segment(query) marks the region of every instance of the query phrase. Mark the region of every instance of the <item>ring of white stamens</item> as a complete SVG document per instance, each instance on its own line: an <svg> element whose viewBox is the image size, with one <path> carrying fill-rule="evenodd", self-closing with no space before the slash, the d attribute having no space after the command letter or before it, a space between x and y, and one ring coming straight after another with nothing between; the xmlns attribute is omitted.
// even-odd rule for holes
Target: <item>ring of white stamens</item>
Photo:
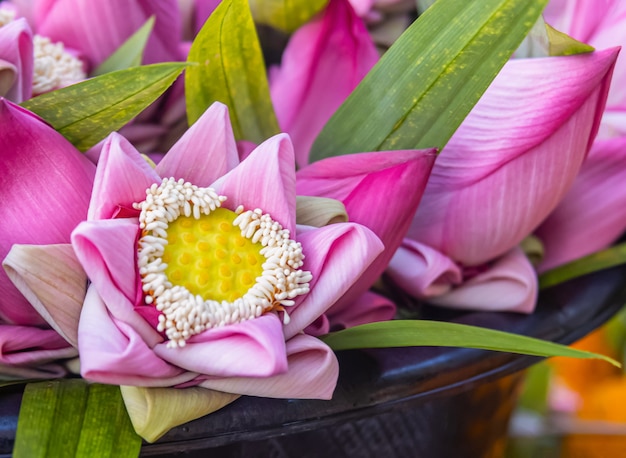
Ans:
<svg viewBox="0 0 626 458"><path fill-rule="evenodd" d="M310 272L301 270L304 258L301 245L290 238L290 232L259 209L244 212L242 206L238 207L233 225L239 227L242 236L262 246L259 252L267 259L262 266L263 272L254 285L241 297L232 302L211 300L193 294L184 286L172 284L165 273L168 265L161 260L168 242L167 231L170 223L182 215L199 219L202 214L208 215L225 201L226 197L220 196L211 188L201 188L181 179L165 178L160 185L154 184L146 190L146 200L132 205L140 211L139 223L142 233L138 243L138 264L146 304L154 304L161 313L157 330L164 331L169 340L168 347L184 346L188 338L207 329L241 322L258 317L272 310L284 311L283 321L286 325L290 321L284 307L293 305L296 297L309 292Z"/></svg>
<svg viewBox="0 0 626 458"><path fill-rule="evenodd" d="M82 62L77 58L65 51L64 47L62 43L52 43L50 39L37 35L33 37L34 53L34 64L33 85L32 89L33 95L37 95L81 81L86 78Z"/></svg>

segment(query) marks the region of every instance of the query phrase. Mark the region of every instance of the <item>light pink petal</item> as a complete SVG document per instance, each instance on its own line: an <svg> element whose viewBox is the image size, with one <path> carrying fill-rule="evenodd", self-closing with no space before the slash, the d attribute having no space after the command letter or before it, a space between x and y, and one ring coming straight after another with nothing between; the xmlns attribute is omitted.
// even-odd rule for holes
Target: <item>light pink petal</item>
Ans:
<svg viewBox="0 0 626 458"><path fill-rule="evenodd" d="M373 7L375 0L349 0L350 4L358 16L363 17L367 15Z"/></svg>
<svg viewBox="0 0 626 458"><path fill-rule="evenodd" d="M287 371L287 362L284 337L282 329L282 323L275 314L267 314L255 319L205 331L189 339L183 348L167 348L165 343L157 345L154 349L155 354L170 363L186 370L214 377L266 377Z"/></svg>
<svg viewBox="0 0 626 458"><path fill-rule="evenodd" d="M73 147L68 141L33 114L5 100L0 98L0 186L2 190L2 204L0 208L0 260L4 258L13 244L43 244L68 243L71 231L81 220L85 219L95 171L95 166ZM2 269L0 273L0 316L7 322L25 325L40 325L44 322L13 285Z"/></svg>
<svg viewBox="0 0 626 458"><path fill-rule="evenodd" d="M621 236L626 228L626 188L624 184L626 180L626 137L608 140L596 141L573 186L559 205L535 233L544 244L545 256L540 267L541 272L556 266L605 248Z"/></svg>
<svg viewBox="0 0 626 458"><path fill-rule="evenodd" d="M80 320L78 332L78 339L81 368L81 375L88 380L111 384L149 386L170 386L189 381L197 375L171 365L159 358L132 327L112 317L93 284L88 290Z"/></svg>
<svg viewBox="0 0 626 458"><path fill-rule="evenodd" d="M462 272L455 262L433 248L410 239L405 239L402 245L393 256L386 271L393 283L412 296L418 298L434 297L446 293L455 285L462 282Z"/></svg>
<svg viewBox="0 0 626 458"><path fill-rule="evenodd" d="M295 234L296 201L295 196L295 176L293 148L288 136L284 134L279 134L267 140L261 144L242 162L234 169L214 183L213 186L219 194L226 196L228 199L225 203L225 207L235 210L240 204L244 206L245 210L253 210L259 207L264 213L268 213L286 229Z"/></svg>
<svg viewBox="0 0 626 458"><path fill-rule="evenodd" d="M570 187L588 151L598 126L616 53L615 49L582 55L553 58L512 60L508 63L453 137L436 162L421 203L408 236L432 247L466 265L478 265L503 254L521 241L551 212Z"/></svg>
<svg viewBox="0 0 626 458"><path fill-rule="evenodd" d="M77 355L76 350L67 343L56 331L49 329L41 329L36 327L24 326L0 325L0 364L19 366L35 366L48 363L60 359L70 358Z"/></svg>
<svg viewBox="0 0 626 458"><path fill-rule="evenodd" d="M294 143L298 165L303 166L307 163L310 148L315 138L330 117L378 60L378 53L362 20L357 17L347 0L330 0L323 17L303 26L293 35L282 57L281 67L272 69L270 76L270 91L281 129L289 133Z"/></svg>
<svg viewBox="0 0 626 458"><path fill-rule="evenodd" d="M3 95L13 102L19 103L30 98L32 93L32 86L34 66L32 35L31 31L25 19L18 19L0 28L0 58L14 66L16 74L16 79L10 90Z"/></svg>
<svg viewBox="0 0 626 458"><path fill-rule="evenodd" d="M222 378L203 381L200 386L221 391L256 396L278 398L331 399L338 377L339 366L335 356L331 349L319 340L310 336L299 334L288 341L286 346L288 357L288 372L271 377L257 378Z"/></svg>
<svg viewBox="0 0 626 458"><path fill-rule="evenodd" d="M49 379L62 377L67 374L67 370L63 365L56 363L48 363L44 364L36 363L35 367L25 366L18 366L2 364L0 362L0 380L13 380L18 379L22 380L37 379Z"/></svg>
<svg viewBox="0 0 626 458"><path fill-rule="evenodd" d="M285 328L285 334L287 339L291 338L313 322L343 296L348 290L363 274L371 263L383 249L381 242L369 229L354 223L344 223L331 225L316 229L299 232L297 239L302 245L305 257L303 270L310 271L313 277L310 283L311 291L292 307L288 308L290 322Z"/></svg>
<svg viewBox="0 0 626 458"><path fill-rule="evenodd" d="M371 291L367 291L353 303L335 313L329 312L329 320L332 331L348 328L362 324L391 320L396 315L396 306L392 301L385 297Z"/></svg>
<svg viewBox="0 0 626 458"><path fill-rule="evenodd" d="M55 330L73 346L77 348L77 337L78 321L86 290L87 277L76 257L70 244L58 245L14 245L2 264L7 274L18 289L34 308L48 323Z"/></svg>
<svg viewBox="0 0 626 458"><path fill-rule="evenodd" d="M506 311L524 313L532 313L535 307L538 291L537 277L534 269L520 248L515 248L497 261L486 271L481 273L445 294L427 299L432 303L448 307L462 309L488 311Z"/></svg>
<svg viewBox="0 0 626 458"><path fill-rule="evenodd" d="M119 213L120 209L132 209L133 202L140 202L146 199L146 190L154 183L160 183L161 179L148 163L126 139L117 133L112 133L105 141L101 149L89 212L89 220L107 219L114 217Z"/></svg>
<svg viewBox="0 0 626 458"><path fill-rule="evenodd" d="M203 114L172 147L161 162L157 165L156 171L160 176L180 178L202 187L208 187L220 177L236 167L239 162L237 149L228 113L228 109L225 105L215 102Z"/></svg>

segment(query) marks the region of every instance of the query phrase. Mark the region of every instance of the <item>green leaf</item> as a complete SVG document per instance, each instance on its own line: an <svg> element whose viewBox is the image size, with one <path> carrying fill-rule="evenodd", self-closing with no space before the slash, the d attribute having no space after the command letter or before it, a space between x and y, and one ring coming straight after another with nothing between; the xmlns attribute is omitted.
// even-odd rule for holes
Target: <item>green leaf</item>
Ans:
<svg viewBox="0 0 626 458"><path fill-rule="evenodd" d="M141 438L135 434L125 409L119 387L110 385L89 384L81 379L65 379L28 384L25 389L20 411L13 454L15 458L24 457L31 458L61 456L110 457L137 457L141 446Z"/></svg>
<svg viewBox="0 0 626 458"><path fill-rule="evenodd" d="M540 288L547 288L578 277L584 275L626 263L626 243L623 243L589 255L545 272L539 276L539 284Z"/></svg>
<svg viewBox="0 0 626 458"><path fill-rule="evenodd" d="M146 45L155 23L155 16L152 16L111 55L93 71L92 76L96 76L133 67L140 65Z"/></svg>
<svg viewBox="0 0 626 458"><path fill-rule="evenodd" d="M80 150L85 151L112 132L122 127L159 97L175 80L185 67L186 63L161 63L117 71L97 77L33 98L22 103L23 107L41 116Z"/></svg>
<svg viewBox="0 0 626 458"><path fill-rule="evenodd" d="M235 137L258 143L279 132L278 125L271 102L263 57L247 0L223 0L206 22L192 44L188 57L188 62L192 63L185 73L185 85L188 121L191 126L213 102L220 101L228 106Z"/></svg>
<svg viewBox="0 0 626 458"><path fill-rule="evenodd" d="M249 0L250 8L255 22L271 26L287 33L291 33L304 24L309 21L318 13L323 10L329 0Z"/></svg>
<svg viewBox="0 0 626 458"><path fill-rule="evenodd" d="M529 337L483 328L455 323L420 320L395 320L361 325L319 337L334 350L342 350L368 348L383 348L413 346L465 347L545 357L558 356L564 356L580 358L594 358L601 359L619 367L619 363L609 357L575 349L562 345Z"/></svg>
<svg viewBox="0 0 626 458"><path fill-rule="evenodd" d="M311 153L312 161L335 155L372 151L436 147L442 149L538 18L548 0L438 0L421 15L392 46L331 118L314 143Z"/></svg>
<svg viewBox="0 0 626 458"><path fill-rule="evenodd" d="M546 23L546 29L549 41L549 52L550 56L565 56L593 52L595 48L582 42L578 41L566 34L555 29Z"/></svg>

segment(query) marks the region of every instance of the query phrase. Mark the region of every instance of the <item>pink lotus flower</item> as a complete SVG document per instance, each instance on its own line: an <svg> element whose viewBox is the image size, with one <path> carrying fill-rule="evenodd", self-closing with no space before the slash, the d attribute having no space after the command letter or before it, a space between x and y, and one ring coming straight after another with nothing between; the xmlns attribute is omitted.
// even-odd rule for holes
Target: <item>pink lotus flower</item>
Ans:
<svg viewBox="0 0 626 458"><path fill-rule="evenodd" d="M5 259L4 266L14 279L24 273L19 282L25 287L37 278L44 266L35 267L23 273L12 261L25 257L10 249L17 244L69 244L71 230L86 217L89 198L96 168L59 134L33 114L5 100L0 98L0 184L3 190L3 200L0 219L0 230L3 235L0 242L0 259ZM51 362L58 359L76 356L76 351L57 332L47 327L46 323L9 279L3 269L0 273L0 340L2 344L0 355L0 372L29 377L43 377L58 376L64 373L61 367ZM34 295L28 299L38 300Z"/></svg>
<svg viewBox="0 0 626 458"><path fill-rule="evenodd" d="M88 379L107 383L152 386L198 385L222 391L273 397L329 397L334 389L338 368L333 352L320 341L301 332L348 290L383 247L372 231L352 222L319 228L295 227L295 179L293 151L289 138L283 133L262 143L240 164L226 108L214 103L153 169L122 136L113 133L104 144L97 170L88 221L81 223L72 234L72 245L91 282L80 318L78 338L82 375ZM213 224L227 235L188 235L181 227L209 228ZM208 274L190 267L179 267L198 262L217 266ZM225 261L211 262L211 256L249 265L246 269ZM197 312L181 315L179 306L199 307ZM174 240L188 241L196 237L190 252ZM165 248L155 239L164 235L170 234ZM233 251L225 243L238 243L241 251ZM196 249L207 250L207 256L197 257ZM235 231L231 222L234 216L241 232ZM229 281L229 270L238 272L236 278ZM169 260L166 269L160 258L167 255ZM206 296L220 298L217 302L201 299ZM274 263L285 266L272 271ZM300 258L302 251L306 257L302 266ZM268 232L254 232L259 226ZM193 280L184 279L187 271ZM260 253L261 245L270 247Z"/></svg>
<svg viewBox="0 0 626 458"><path fill-rule="evenodd" d="M414 272L425 271L428 281L412 280L411 293L419 297L431 297L433 289L454 293L454 286L483 274L489 265L508 253L539 225L556 206L571 186L595 136L603 109L617 48L584 55L552 58L512 60L508 63L453 137L437 160L420 206L408 234L409 239L419 242L420 246L411 243L392 260L389 273L407 288L407 279ZM532 296L536 291L535 280L529 263L516 262L507 266L508 276ZM484 294L483 306L490 309L505 305L502 295ZM511 307L507 305L507 310L530 311L528 304L535 300L526 298ZM427 266L436 266L441 276L428 272ZM493 277L502 285L502 274ZM439 297L437 303L445 303L447 299ZM423 245L428 246L428 253L419 248ZM519 267L516 273L511 270L513 264ZM453 264L461 269L461 279ZM459 293L457 298L448 305L457 305ZM475 279L471 295L476 294ZM408 271L408 275L397 275L402 271Z"/></svg>
<svg viewBox="0 0 626 458"><path fill-rule="evenodd" d="M17 103L21 102L30 98L32 92L33 70L34 61L32 35L30 28L23 18L6 24L0 27L0 95Z"/></svg>

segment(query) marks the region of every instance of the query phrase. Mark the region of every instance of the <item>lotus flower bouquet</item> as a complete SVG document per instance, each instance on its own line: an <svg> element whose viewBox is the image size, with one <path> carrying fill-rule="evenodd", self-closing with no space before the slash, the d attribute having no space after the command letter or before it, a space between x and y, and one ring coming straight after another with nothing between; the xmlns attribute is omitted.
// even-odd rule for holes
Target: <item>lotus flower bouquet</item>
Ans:
<svg viewBox="0 0 626 458"><path fill-rule="evenodd" d="M136 455L141 437L152 442L172 427L217 410L242 395L281 398L331 399L340 370L335 349L425 345L457 345L540 355L599 356L511 334L503 346L491 330L456 326L457 341L418 332L424 327L444 333L449 323L396 320L398 305L388 291L402 290L411 300L460 309L533 313L539 288L537 273L565 264L542 277L546 285L590 269L565 263L609 246L626 228L619 181L626 169L620 161L626 129L619 86L610 87L612 74L623 78L618 58L620 38L594 24L597 39L565 29L567 21L576 24L581 2L552 2L545 19L574 37L547 26L540 17L547 0L440 0L431 6L418 2L338 0L279 2L258 0L89 2L78 0L0 2L0 148L3 188L0 297L0 374L6 381L63 378L53 383L27 385L15 447L31 457L54 453L54 443L32 445L31 431L56 428L51 416L37 424L31 414L43 392L99 425L114 406L121 417L112 456ZM80 423L76 441L67 439L77 453L90 453L88 425ZM605 255L599 268L621 261ZM593 217L603 225L583 223ZM565 10L571 17L553 19Z"/></svg>

